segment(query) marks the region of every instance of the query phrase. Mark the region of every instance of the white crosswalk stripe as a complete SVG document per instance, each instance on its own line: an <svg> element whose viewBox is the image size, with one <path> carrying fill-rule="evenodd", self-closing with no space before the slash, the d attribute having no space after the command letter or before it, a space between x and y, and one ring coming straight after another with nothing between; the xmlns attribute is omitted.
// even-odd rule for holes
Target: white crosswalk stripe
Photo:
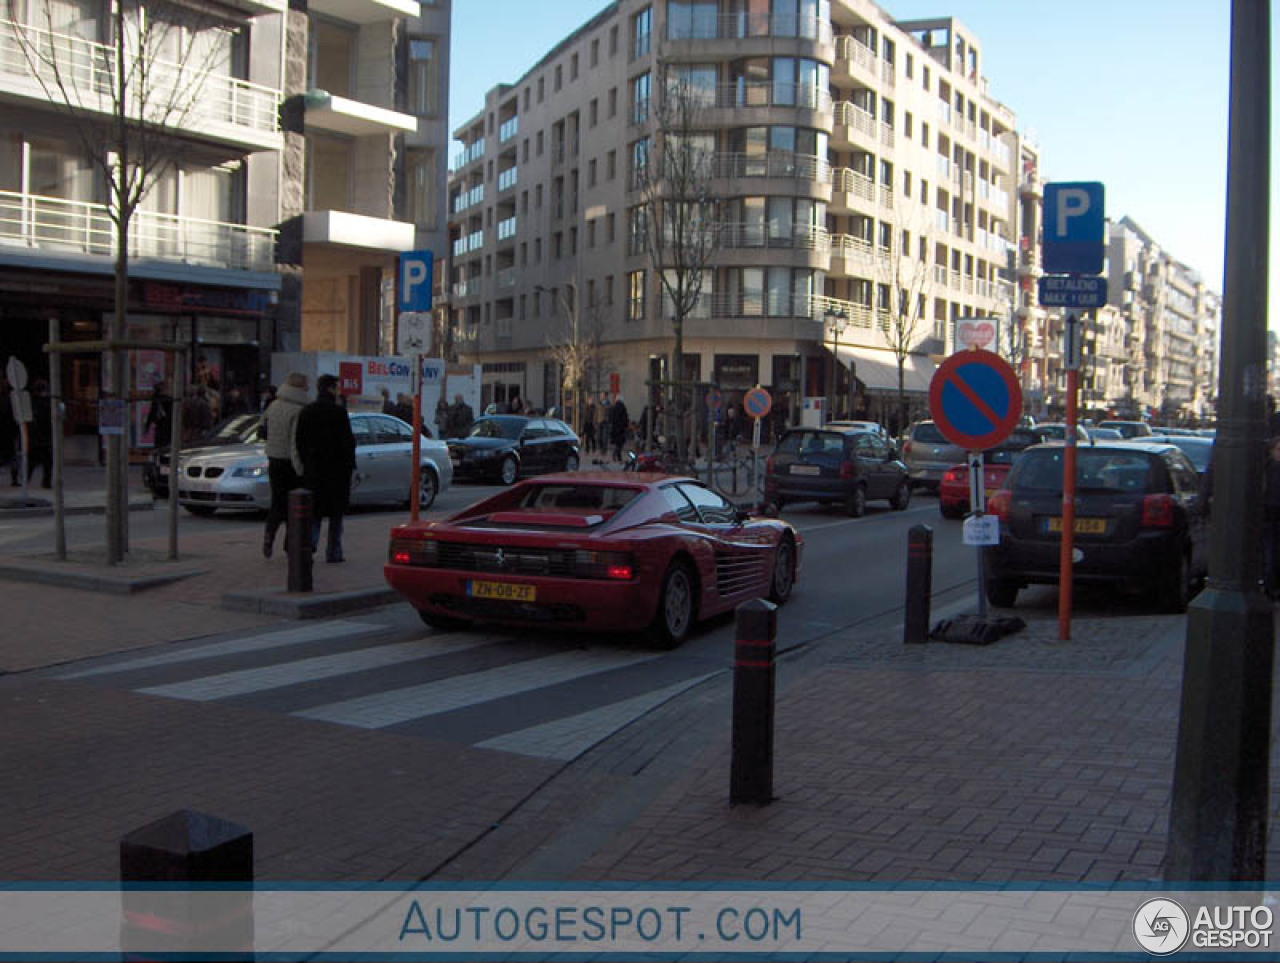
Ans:
<svg viewBox="0 0 1280 963"><path fill-rule="evenodd" d="M136 690L144 694L198 701L209 701L345 675L356 672L385 667L478 647L489 642L484 639L471 639L443 642L428 639L367 648L331 655L303 659L259 668L239 670L182 682L159 685Z"/></svg>
<svg viewBox="0 0 1280 963"><path fill-rule="evenodd" d="M307 709L293 714L302 717L369 729L378 729L565 682L604 672L652 661L660 655L607 651L570 652L523 662Z"/></svg>
<svg viewBox="0 0 1280 963"><path fill-rule="evenodd" d="M496 749L541 758L565 761L573 759L645 713L714 674L710 673L682 680L674 684L592 710L506 734L477 743L478 747Z"/></svg>
<svg viewBox="0 0 1280 963"><path fill-rule="evenodd" d="M385 631L385 627L375 623L351 621L334 621L212 643L195 645L175 652L132 659L70 672L58 675L58 679L75 679L187 662L327 640L332 638L351 637Z"/></svg>

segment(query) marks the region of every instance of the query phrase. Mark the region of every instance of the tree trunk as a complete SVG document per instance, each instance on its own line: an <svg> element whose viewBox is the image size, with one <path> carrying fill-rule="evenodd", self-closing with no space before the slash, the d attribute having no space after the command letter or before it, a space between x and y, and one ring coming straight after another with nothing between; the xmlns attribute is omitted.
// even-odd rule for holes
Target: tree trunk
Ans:
<svg viewBox="0 0 1280 963"><path fill-rule="evenodd" d="M898 364L898 395L899 409L898 418L899 422L898 429L899 434L908 427L907 414L907 403L905 393L904 379L905 358L900 356Z"/></svg>
<svg viewBox="0 0 1280 963"><path fill-rule="evenodd" d="M676 457L679 462L683 462L686 450L685 429L683 366L683 317L677 317L673 323L675 338L672 369L673 399L667 408L675 424Z"/></svg>

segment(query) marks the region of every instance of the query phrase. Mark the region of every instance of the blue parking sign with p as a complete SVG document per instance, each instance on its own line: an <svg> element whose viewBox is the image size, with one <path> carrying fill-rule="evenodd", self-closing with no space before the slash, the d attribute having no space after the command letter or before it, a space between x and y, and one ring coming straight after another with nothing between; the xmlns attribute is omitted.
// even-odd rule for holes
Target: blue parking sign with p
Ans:
<svg viewBox="0 0 1280 963"><path fill-rule="evenodd" d="M1102 273L1105 256L1105 219L1104 184L1097 182L1061 182L1044 184L1044 212L1043 269L1047 274L1074 275L1097 275Z"/></svg>
<svg viewBox="0 0 1280 963"><path fill-rule="evenodd" d="M399 258L399 311L404 312L423 312L430 311L432 304L433 270L433 253L429 251L403 252Z"/></svg>

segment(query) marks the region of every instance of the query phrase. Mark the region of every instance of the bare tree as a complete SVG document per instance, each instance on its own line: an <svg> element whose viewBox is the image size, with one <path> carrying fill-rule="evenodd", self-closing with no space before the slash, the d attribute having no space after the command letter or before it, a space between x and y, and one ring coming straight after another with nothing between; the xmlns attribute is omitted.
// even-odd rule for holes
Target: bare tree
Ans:
<svg viewBox="0 0 1280 963"><path fill-rule="evenodd" d="M911 229L918 223L918 218L904 214L899 205L891 222L894 233L887 248L882 248L877 261L881 278L877 299L877 320L896 359L898 378L898 409L899 429L908 423L908 407L905 388L905 368L907 360L924 335L925 292L929 282L930 265L926 259L917 259L910 248L913 238L925 236Z"/></svg>
<svg viewBox="0 0 1280 963"><path fill-rule="evenodd" d="M700 111L714 103L716 90L698 86L667 72L671 68L664 68L661 99L654 111L654 133L648 155L634 173L643 203L631 214L641 222L631 229L643 238L644 250L659 281L665 307L670 307L674 339L668 379L664 431L668 438L675 434L677 456L682 462L687 452L687 419L692 409L684 378L684 323L700 303L709 266L720 244L719 202L710 189L715 172L714 139L699 128Z"/></svg>
<svg viewBox="0 0 1280 963"><path fill-rule="evenodd" d="M217 46L205 44L204 24L195 22L192 7L176 2L112 3L106 43L58 31L52 0L31 8L29 19L21 19L27 6L17 0L4 0L10 35L46 97L61 110L107 191L107 212L114 230L113 249L115 261L114 313L106 338L111 343L125 337L131 226L135 213L158 179L177 163L187 146L173 134L203 117L202 92L221 54ZM126 437L107 436L107 554L109 563L121 562L128 542ZM103 397L123 401L128 395L123 352L111 347L103 360L109 383Z"/></svg>
<svg viewBox="0 0 1280 963"><path fill-rule="evenodd" d="M582 429L582 416L586 406L584 399L593 397L599 390L600 381L605 365L604 350L604 318L598 304L590 304L582 311L574 303L569 329L564 338L559 340L548 340L548 352L560 372L560 387L572 398L574 429L580 433Z"/></svg>

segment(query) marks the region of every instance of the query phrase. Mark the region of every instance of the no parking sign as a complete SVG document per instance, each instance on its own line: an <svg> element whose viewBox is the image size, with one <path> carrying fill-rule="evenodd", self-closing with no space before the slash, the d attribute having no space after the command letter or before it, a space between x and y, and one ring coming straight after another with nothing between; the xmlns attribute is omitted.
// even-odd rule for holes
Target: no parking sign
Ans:
<svg viewBox="0 0 1280 963"><path fill-rule="evenodd" d="M1020 418L1022 409L1022 393L1016 374L1008 363L997 355L983 350L965 350L952 355L941 364L931 380L929 394L929 410L940 432L951 442L969 451L981 451L998 445L1008 437Z"/></svg>

